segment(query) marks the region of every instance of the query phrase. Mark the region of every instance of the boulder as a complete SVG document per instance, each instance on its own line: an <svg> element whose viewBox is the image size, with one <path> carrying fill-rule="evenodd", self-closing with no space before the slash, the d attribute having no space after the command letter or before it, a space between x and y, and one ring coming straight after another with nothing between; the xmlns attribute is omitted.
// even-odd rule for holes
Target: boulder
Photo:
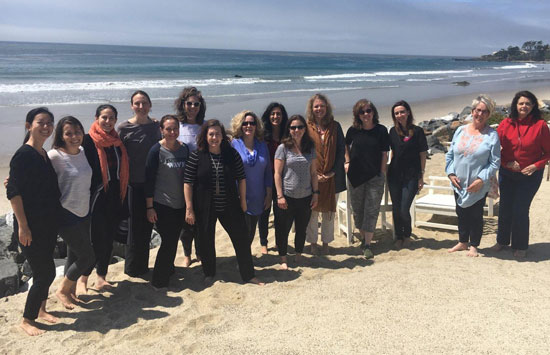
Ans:
<svg viewBox="0 0 550 355"><path fill-rule="evenodd" d="M467 106L463 108L463 109L459 115L459 119L463 120L468 116L471 114L472 108L471 106Z"/></svg>
<svg viewBox="0 0 550 355"><path fill-rule="evenodd" d="M428 151L429 154L446 153L446 149L441 143L438 138L432 135L431 135L427 137Z"/></svg>
<svg viewBox="0 0 550 355"><path fill-rule="evenodd" d="M10 259L4 259L0 261L0 297L12 295L18 292L20 283L20 277L18 265L14 261Z"/></svg>

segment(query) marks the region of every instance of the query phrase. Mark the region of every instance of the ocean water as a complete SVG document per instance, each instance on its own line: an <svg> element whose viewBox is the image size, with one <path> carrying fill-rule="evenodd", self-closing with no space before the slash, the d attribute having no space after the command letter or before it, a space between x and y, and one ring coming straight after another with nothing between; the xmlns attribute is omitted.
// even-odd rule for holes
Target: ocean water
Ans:
<svg viewBox="0 0 550 355"><path fill-rule="evenodd" d="M393 93L389 102L429 87L432 96L443 93L453 94L467 90L452 83L467 80L471 85L470 90L479 92L486 88L505 87L511 82L525 81L534 82L550 82L550 65L525 63L507 63L485 62L446 57L276 52L145 47L64 44L0 42L0 108L27 105L88 104L110 102L127 102L131 93L138 89L146 90L153 100L173 100L183 87L194 85L202 91L208 102L224 103L255 99L266 101L286 97L306 97L316 92L339 93L358 90L368 97L377 97L377 93L384 92L384 98Z"/></svg>

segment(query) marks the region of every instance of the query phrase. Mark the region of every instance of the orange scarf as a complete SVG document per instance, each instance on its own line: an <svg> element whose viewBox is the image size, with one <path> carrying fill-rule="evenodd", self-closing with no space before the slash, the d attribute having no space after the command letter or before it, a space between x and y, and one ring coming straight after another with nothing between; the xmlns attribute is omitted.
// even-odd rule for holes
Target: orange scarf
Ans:
<svg viewBox="0 0 550 355"><path fill-rule="evenodd" d="M114 129L107 133L99 127L98 121L96 119L89 130L89 134L93 141L96 147L100 162L104 191L107 191L108 183L108 171L109 167L107 157L104 148L111 147L119 147L121 151L121 161L119 169L120 193L121 200L123 201L126 195L129 178L129 165L127 153L125 147Z"/></svg>
<svg viewBox="0 0 550 355"><path fill-rule="evenodd" d="M310 136L315 143L317 164L317 170L318 174L327 174L333 169L336 152L337 136L337 128L336 123L333 121L327 125L323 140L317 129L315 123L308 123L308 131ZM335 180L333 175L333 177L324 182L319 182L318 184L320 193L317 206L314 210L318 212L336 212L335 185Z"/></svg>

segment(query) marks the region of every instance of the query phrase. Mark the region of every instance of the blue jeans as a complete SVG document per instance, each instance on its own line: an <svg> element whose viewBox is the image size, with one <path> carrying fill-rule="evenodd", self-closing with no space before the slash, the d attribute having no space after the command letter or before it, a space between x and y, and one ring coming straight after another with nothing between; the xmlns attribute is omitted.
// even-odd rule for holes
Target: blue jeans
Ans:
<svg viewBox="0 0 550 355"><path fill-rule="evenodd" d="M410 207L418 190L418 179L409 179L402 181L388 181L388 186L392 202L392 214L396 239L402 240L411 236L412 231L411 222Z"/></svg>
<svg viewBox="0 0 550 355"><path fill-rule="evenodd" d="M511 239L511 247L515 250L527 250L529 242L529 211L530 205L534 197L540 186L543 176L544 169L538 170L530 176L524 175L518 172L514 172L501 168L499 172L499 177L500 199L498 224L497 241L500 245L509 245Z"/></svg>

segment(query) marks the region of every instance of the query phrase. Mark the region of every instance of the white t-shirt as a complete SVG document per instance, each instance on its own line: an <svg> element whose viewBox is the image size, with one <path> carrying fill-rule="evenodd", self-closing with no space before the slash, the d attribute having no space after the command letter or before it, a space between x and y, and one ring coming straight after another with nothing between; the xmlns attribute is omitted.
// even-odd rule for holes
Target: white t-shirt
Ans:
<svg viewBox="0 0 550 355"><path fill-rule="evenodd" d="M58 178L58 183L61 194L60 202L63 207L72 213L80 217L88 216L90 200L90 190L92 174L92 169L88 162L82 147L80 147L80 152L76 155L68 154L58 149L51 149L48 154Z"/></svg>
<svg viewBox="0 0 550 355"><path fill-rule="evenodd" d="M197 149L197 144L196 139L199 134L201 129L201 125L197 124L181 123L180 121L180 133L178 139L180 142L185 143L188 147L190 153Z"/></svg>

